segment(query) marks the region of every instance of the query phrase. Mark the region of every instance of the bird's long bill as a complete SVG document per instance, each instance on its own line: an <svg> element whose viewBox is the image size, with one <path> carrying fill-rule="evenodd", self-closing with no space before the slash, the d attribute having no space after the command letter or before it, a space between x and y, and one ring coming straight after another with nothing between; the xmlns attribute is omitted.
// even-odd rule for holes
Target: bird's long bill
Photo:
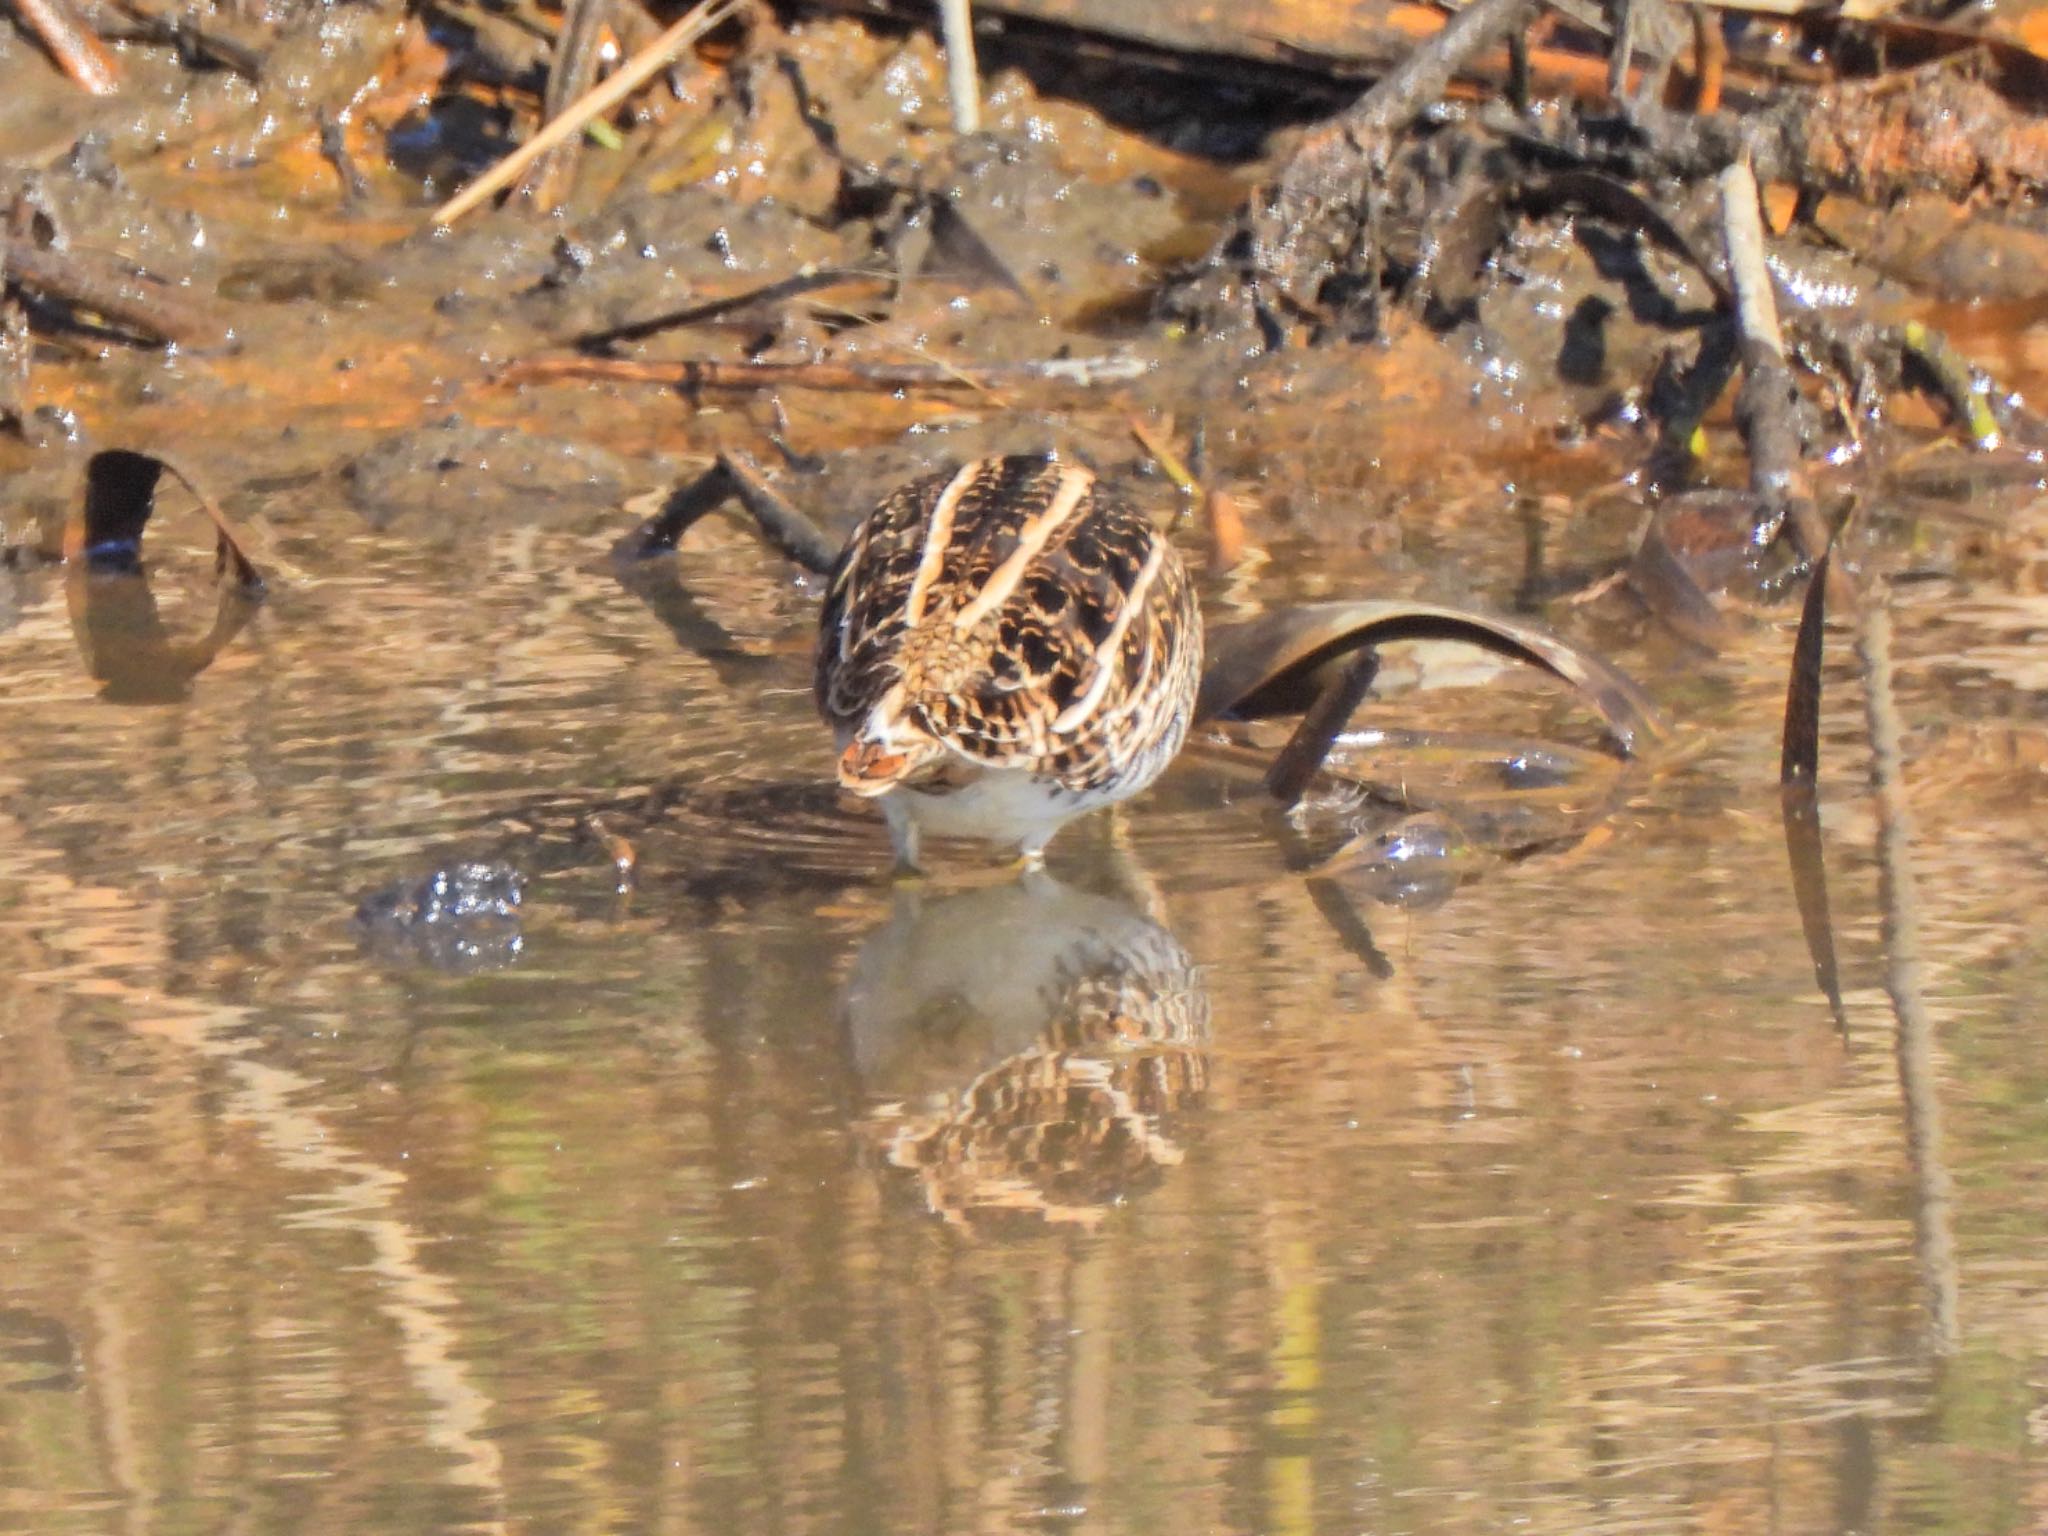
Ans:
<svg viewBox="0 0 2048 1536"><path fill-rule="evenodd" d="M928 754L894 749L889 744L856 740L847 746L838 759L837 774L840 785L854 794L869 797L879 796L900 784L904 778L924 762Z"/></svg>

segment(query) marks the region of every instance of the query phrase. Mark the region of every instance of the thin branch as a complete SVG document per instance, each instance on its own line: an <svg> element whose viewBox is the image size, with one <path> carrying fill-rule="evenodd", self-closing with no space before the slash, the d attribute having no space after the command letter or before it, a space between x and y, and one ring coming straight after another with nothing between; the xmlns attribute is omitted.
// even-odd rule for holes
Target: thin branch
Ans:
<svg viewBox="0 0 2048 1536"><path fill-rule="evenodd" d="M516 181L541 156L620 104L670 64L689 44L739 12L749 0L705 0L623 65L619 70L543 126L536 134L435 211L431 222L446 227Z"/></svg>

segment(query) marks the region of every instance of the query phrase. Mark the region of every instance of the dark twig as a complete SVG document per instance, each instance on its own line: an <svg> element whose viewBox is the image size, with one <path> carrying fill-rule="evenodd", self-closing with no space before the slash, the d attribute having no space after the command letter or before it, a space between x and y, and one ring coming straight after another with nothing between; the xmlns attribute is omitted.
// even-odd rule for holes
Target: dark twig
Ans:
<svg viewBox="0 0 2048 1536"><path fill-rule="evenodd" d="M815 522L772 488L757 467L740 452L728 451L719 454L718 465L728 476L737 495L756 520L762 533L777 549L808 571L821 574L831 570L839 553L840 543L818 527Z"/></svg>
<svg viewBox="0 0 2048 1536"><path fill-rule="evenodd" d="M840 546L811 519L773 489L757 466L742 454L732 451L721 453L713 467L676 488L660 510L615 544L612 556L625 566L675 551L688 529L735 497L753 517L762 535L781 553L805 569L819 574L832 568Z"/></svg>
<svg viewBox="0 0 2048 1536"><path fill-rule="evenodd" d="M1830 555L1824 554L1815 566L1802 609L1786 703L1781 760L1781 808L1794 895L1816 981L1842 1034L1847 1037L1848 1023L1842 1000L1817 800L1819 717L1822 688L1821 664Z"/></svg>
<svg viewBox="0 0 2048 1536"><path fill-rule="evenodd" d="M322 108L316 115L321 155L333 166L340 181L344 202L352 204L365 200L369 194L369 187L362 173L353 160L347 145L345 120Z"/></svg>
<svg viewBox="0 0 2048 1536"><path fill-rule="evenodd" d="M601 353L620 343L643 340L667 330L707 323L736 313L771 306L789 298L871 276L857 269L832 268L803 272L743 292L709 300L572 338L568 344L583 352Z"/></svg>
<svg viewBox="0 0 2048 1536"><path fill-rule="evenodd" d="M716 465L673 489L660 510L617 541L611 550L614 560L624 563L636 562L675 552L682 537L696 523L722 506L735 492L724 466Z"/></svg>
<svg viewBox="0 0 2048 1536"><path fill-rule="evenodd" d="M1827 581L1830 556L1825 552L1815 564L1799 620L1784 717L1781 757L1781 784L1812 783L1817 780L1819 722L1822 688L1822 660Z"/></svg>
<svg viewBox="0 0 2048 1536"><path fill-rule="evenodd" d="M1265 779L1266 790L1284 807L1295 805L1328 755L1333 743L1371 687L1379 666L1377 648L1361 646L1349 661L1325 686L1273 763Z"/></svg>

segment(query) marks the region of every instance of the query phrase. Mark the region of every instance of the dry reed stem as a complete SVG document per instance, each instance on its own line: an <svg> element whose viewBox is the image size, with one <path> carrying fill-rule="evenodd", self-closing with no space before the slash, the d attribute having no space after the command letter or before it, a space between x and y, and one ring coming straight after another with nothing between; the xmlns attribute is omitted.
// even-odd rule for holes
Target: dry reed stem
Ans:
<svg viewBox="0 0 2048 1536"><path fill-rule="evenodd" d="M955 132L962 134L977 133L980 127L980 103L977 65L972 30L970 0L938 0L952 119Z"/></svg>
<svg viewBox="0 0 2048 1536"><path fill-rule="evenodd" d="M431 219L436 226L447 226L517 180L540 157L628 98L674 60L688 45L741 10L748 0L705 0L607 78L547 123L530 139L437 209Z"/></svg>
<svg viewBox="0 0 2048 1536"><path fill-rule="evenodd" d="M69 0L14 0L17 12L70 80L91 95L106 96L116 92L119 82L112 55Z"/></svg>

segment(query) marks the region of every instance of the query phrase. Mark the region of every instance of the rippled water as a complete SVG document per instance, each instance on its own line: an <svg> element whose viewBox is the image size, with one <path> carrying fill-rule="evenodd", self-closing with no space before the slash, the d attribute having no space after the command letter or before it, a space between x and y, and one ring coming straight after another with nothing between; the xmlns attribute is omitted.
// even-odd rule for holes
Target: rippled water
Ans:
<svg viewBox="0 0 2048 1536"><path fill-rule="evenodd" d="M891 887L880 828L835 808L805 686L812 594L734 532L708 531L684 649L603 561L626 516L610 507L448 539L372 531L321 487L271 496L278 590L210 659L211 595L167 546L156 599L184 649L124 682L61 570L14 578L0 654L0 1527L36 1533L282 1531L2021 1531L2048 1521L2048 1073L2040 1045L2043 719L2034 651L2047 618L2025 566L1899 590L1896 624L1932 1044L1901 1093L1852 663L1831 663L1824 817L1843 967L1845 1028L1816 989L1786 875L1773 734L1788 636L1769 624L1721 659L1626 655L1680 724L1667 765L1549 797L1567 832L1518 857L1485 848L1415 885L1359 864L1302 875L1228 765L1194 760L1119 823L1100 817L1061 838L1047 879L1019 884L967 872ZM516 866L524 900L467 958L365 937L356 903L469 858ZM1392 723L1529 724L1527 699L1389 705Z"/></svg>

